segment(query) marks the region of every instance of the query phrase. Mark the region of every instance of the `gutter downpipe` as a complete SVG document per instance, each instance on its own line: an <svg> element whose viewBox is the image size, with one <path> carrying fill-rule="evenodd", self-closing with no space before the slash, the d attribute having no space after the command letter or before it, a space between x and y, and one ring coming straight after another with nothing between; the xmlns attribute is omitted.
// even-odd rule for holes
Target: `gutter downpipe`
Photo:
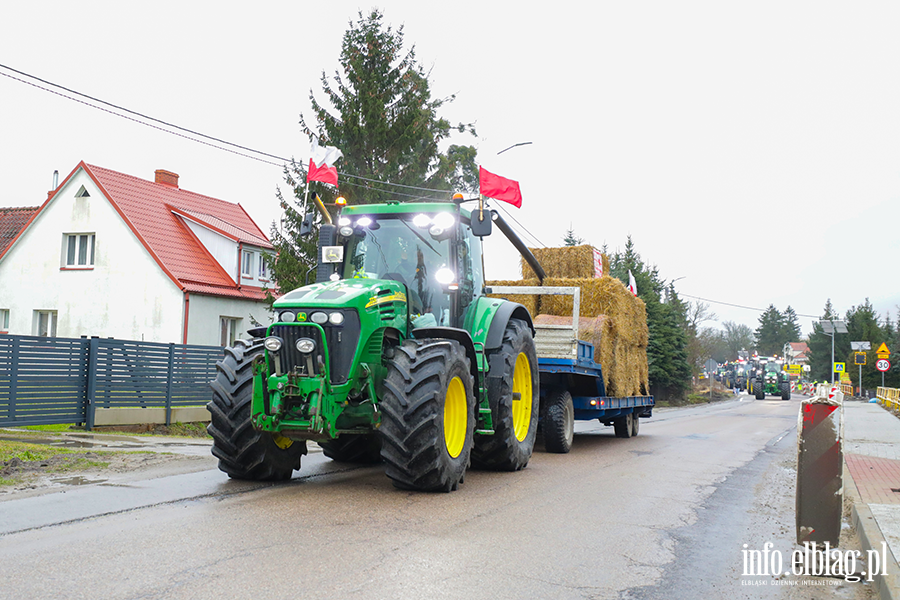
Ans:
<svg viewBox="0 0 900 600"><path fill-rule="evenodd" d="M182 343L186 345L188 336L189 305L189 292L184 289L184 314L183 339Z"/></svg>

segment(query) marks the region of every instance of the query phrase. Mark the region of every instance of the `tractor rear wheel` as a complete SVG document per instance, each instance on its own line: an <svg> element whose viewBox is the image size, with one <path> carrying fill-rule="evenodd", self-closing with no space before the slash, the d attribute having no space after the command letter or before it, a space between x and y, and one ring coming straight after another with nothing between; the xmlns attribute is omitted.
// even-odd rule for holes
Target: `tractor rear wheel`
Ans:
<svg viewBox="0 0 900 600"><path fill-rule="evenodd" d="M487 356L491 375L487 379L488 396L491 407L494 429L494 435L476 436L472 453L472 464L480 468L505 471L516 471L525 467L531 458L535 442L539 411L539 377L536 351L531 331L526 322L512 318L506 326L501 347Z"/></svg>
<svg viewBox="0 0 900 600"><path fill-rule="evenodd" d="M791 390L789 382L784 382L780 384L780 388L781 396L783 400L791 400Z"/></svg>
<svg viewBox="0 0 900 600"><path fill-rule="evenodd" d="M474 433L475 415L474 385L468 357L459 342L447 339L408 339L395 349L383 386L383 396L379 406L382 416L379 430L382 440L381 456L386 464L386 473L396 487L410 490L450 492L458 488L469 465Z"/></svg>
<svg viewBox="0 0 900 600"><path fill-rule="evenodd" d="M236 479L261 480L285 480L291 477L293 470L300 468L300 459L307 451L305 442L294 441L278 434L257 431L253 428L250 417L253 385L252 359L263 352L262 340L237 340L233 347L225 348L225 358L216 363L217 375L211 383L214 398L206 405L212 416L207 431L213 438L212 454L219 459L219 469Z"/></svg>
<svg viewBox="0 0 900 600"><path fill-rule="evenodd" d="M633 432L633 413L629 413L625 415L617 418L613 422L615 436L619 438L630 438Z"/></svg>
<svg viewBox="0 0 900 600"><path fill-rule="evenodd" d="M549 392L545 399L545 404L542 408L541 427L546 451L553 453L568 453L571 449L574 437L574 410L571 395L566 389L554 389Z"/></svg>
<svg viewBox="0 0 900 600"><path fill-rule="evenodd" d="M343 435L335 439L319 442L325 456L337 462L361 464L373 464L381 461L381 438L374 434L365 434L363 435Z"/></svg>

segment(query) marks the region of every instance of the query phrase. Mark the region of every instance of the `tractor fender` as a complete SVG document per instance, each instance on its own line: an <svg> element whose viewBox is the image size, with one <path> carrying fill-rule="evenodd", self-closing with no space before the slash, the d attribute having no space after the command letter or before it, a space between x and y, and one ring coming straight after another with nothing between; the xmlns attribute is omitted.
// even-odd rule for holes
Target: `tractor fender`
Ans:
<svg viewBox="0 0 900 600"><path fill-rule="evenodd" d="M425 327L413 329L411 333L414 338L419 339L433 338L444 339L451 339L457 341L463 347L470 362L470 370L476 383L476 389L480 385L481 377L477 357L473 340L469 332L464 329L449 327L438 327Z"/></svg>
<svg viewBox="0 0 900 600"><path fill-rule="evenodd" d="M493 316L484 345L485 351L496 349L501 346L504 332L509 321L514 318L525 321L534 336L535 332L531 316L526 308L522 305L517 303L507 301L502 303Z"/></svg>

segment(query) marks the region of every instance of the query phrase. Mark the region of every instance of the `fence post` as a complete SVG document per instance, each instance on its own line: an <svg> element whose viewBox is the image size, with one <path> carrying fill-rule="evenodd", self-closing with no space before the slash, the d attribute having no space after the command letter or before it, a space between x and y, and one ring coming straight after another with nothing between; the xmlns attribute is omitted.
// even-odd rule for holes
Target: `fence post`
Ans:
<svg viewBox="0 0 900 600"><path fill-rule="evenodd" d="M9 417L12 422L15 418L15 409L16 405L18 372L19 346L19 337L12 337L12 346L10 372L9 403L8 409Z"/></svg>
<svg viewBox="0 0 900 600"><path fill-rule="evenodd" d="M168 365L166 395L166 427L171 426L171 413L172 409L171 405L172 399L173 374L174 366L174 343L169 342Z"/></svg>
<svg viewBox="0 0 900 600"><path fill-rule="evenodd" d="M96 399L97 369L97 360L99 344L99 338L93 336L90 340L88 362L87 392L86 395L86 422L85 427L89 432L93 428L95 419Z"/></svg>

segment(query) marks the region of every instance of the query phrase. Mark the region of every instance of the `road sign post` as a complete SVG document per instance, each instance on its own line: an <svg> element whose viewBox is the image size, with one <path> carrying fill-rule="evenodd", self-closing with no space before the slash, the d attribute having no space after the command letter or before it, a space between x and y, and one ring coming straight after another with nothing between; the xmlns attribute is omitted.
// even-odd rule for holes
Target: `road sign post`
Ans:
<svg viewBox="0 0 900 600"><path fill-rule="evenodd" d="M718 368L718 363L714 360L710 358L706 361L705 366L707 372L707 376L710 388L709 395L710 393L710 402L712 402L713 398L712 390L716 372Z"/></svg>

